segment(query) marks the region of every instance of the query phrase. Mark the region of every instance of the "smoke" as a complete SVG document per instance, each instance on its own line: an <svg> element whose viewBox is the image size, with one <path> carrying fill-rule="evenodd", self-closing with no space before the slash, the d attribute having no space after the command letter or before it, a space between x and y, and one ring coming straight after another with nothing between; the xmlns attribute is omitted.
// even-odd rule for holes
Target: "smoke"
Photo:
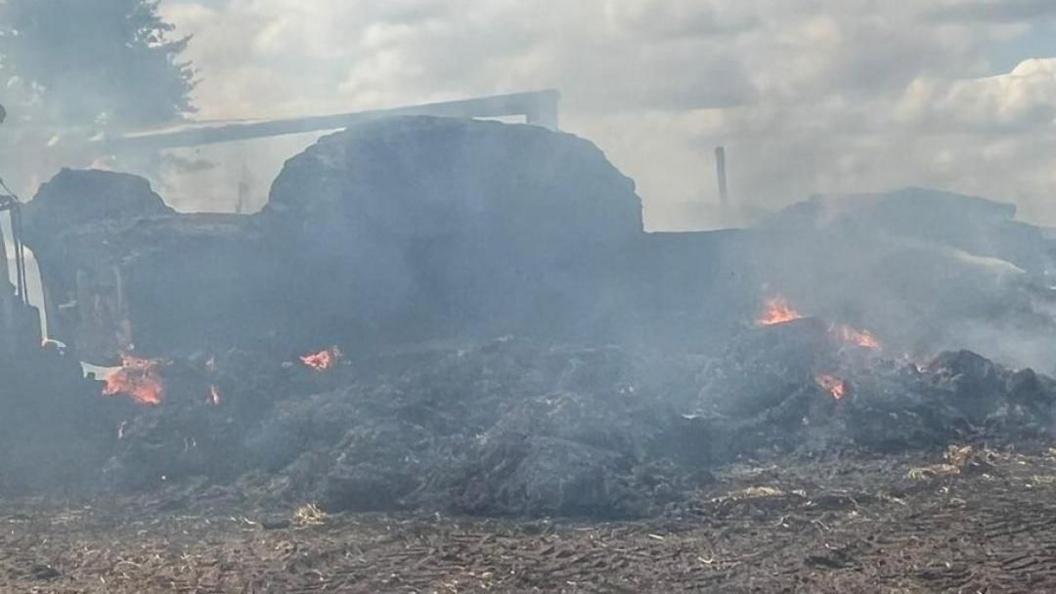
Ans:
<svg viewBox="0 0 1056 594"><path fill-rule="evenodd" d="M176 25L176 35L194 35L184 57L195 63L201 83L193 90L199 120L231 121L338 113L549 87L562 90L562 128L595 141L618 168L635 179L644 202L646 227L651 230L704 228L748 223L810 195L878 191L910 185L938 187L1018 203L1020 219L1056 224L1045 199L1056 189L1056 102L1056 61L1032 41L1054 28L1054 12L1031 0L1001 5L973 0L951 0L930 4L857 0L732 1L664 0L557 2L403 0L383 3L354 3L326 0L308 4L285 0L169 0L161 5L163 19ZM171 205L183 212L256 212L265 206L270 185L284 162L325 132L102 159L88 152L64 150L84 140L82 130L62 130L50 136L9 145L58 147L41 155L16 151L19 181L34 188L61 165L99 165L146 175ZM711 149L726 145L735 214L718 210ZM5 132L18 139L44 134L15 115ZM27 92L17 81L9 81L10 92ZM976 338L982 332L970 327L960 334Z"/></svg>
<svg viewBox="0 0 1056 594"><path fill-rule="evenodd" d="M562 128L595 140L621 169L636 179L646 204L647 224L653 229L721 226L715 210L699 207L718 203L710 151L718 144L729 146L732 195L747 211L774 210L812 194L884 190L910 185L931 186L1017 202L1024 217L1043 223L1056 222L1044 203L1054 189L1053 72L1049 62L1024 60L1056 56L1056 45L1031 42L1053 30L1053 13L1044 2L989 3L976 0L952 0L939 3L820 0L689 1L685 0L494 2L418 0L378 3L351 3L329 0L308 4L287 0L182 1L164 4L165 16L195 38L189 51L203 79L194 93L203 117L230 118L285 116L349 111L546 87L562 89ZM255 177L269 180L275 172L260 170Z"/></svg>
<svg viewBox="0 0 1056 594"><path fill-rule="evenodd" d="M740 224L814 194L888 190L911 185L935 187L1016 202L1024 219L1045 224L1056 223L1046 201L1056 187L1053 163L1056 80L1056 13L1047 2L962 0L873 2L866 0L659 0L559 2L402 0L380 3L278 0L164 0L160 15L176 26L173 38L194 35L183 57L194 62L199 83L192 92L199 120L237 120L337 113L550 87L563 91L562 128L595 141L620 169L638 181L649 229L691 229ZM110 160L76 149L93 130L52 130L10 108L3 153L10 181L28 197L62 165L113 167L147 175L179 211L258 210L283 161L313 142L320 134ZM716 145L728 146L731 193L741 209L739 218L720 212L711 158ZM36 92L16 77L5 80L0 103L25 104Z"/></svg>
<svg viewBox="0 0 1056 594"><path fill-rule="evenodd" d="M250 345L267 352L348 342L364 351L392 342L532 332L549 339L640 341L648 347L692 343L693 356L714 354L752 322L747 310L770 292L785 294L809 315L877 335L893 357L929 355L944 349L972 348L1006 363L1052 371L1056 331L1056 292L1044 285L1056 253L1045 230L1018 224L1008 205L921 191L823 203L807 225L794 208L767 219L761 216L813 195L879 191L902 186L934 186L1016 202L1027 221L1056 223L1045 201L1056 187L1056 58L1008 49L1052 27L1052 11L1029 1L1005 11L975 0L932 3L860 0L538 0L398 0L370 3L341 0L170 0L161 7L180 35L194 35L187 52L202 79L193 96L202 121L248 120L340 113L543 88L562 91L562 128L598 143L618 170L588 143L530 128L494 126L474 144L462 121L396 120L338 135L293 158L325 132L122 156L95 155L84 130L46 130L15 116L8 147L22 183L37 186L61 165L98 165L146 175L171 205L182 212L263 212L258 218L193 216L100 225L69 245L66 220L38 235L42 267L59 265L67 286L47 294L70 309L67 333L94 339L79 350L85 360L101 363L134 344L148 356L173 355L184 370L210 367L211 351ZM715 145L727 146L734 213L718 210L711 158ZM115 203L113 215L135 214L110 191L77 181L64 195L72 205ZM646 229L702 228L770 221L751 230L706 234L642 234L638 195L644 199ZM268 398L288 394L262 380ZM239 379L257 383L248 364Z"/></svg>

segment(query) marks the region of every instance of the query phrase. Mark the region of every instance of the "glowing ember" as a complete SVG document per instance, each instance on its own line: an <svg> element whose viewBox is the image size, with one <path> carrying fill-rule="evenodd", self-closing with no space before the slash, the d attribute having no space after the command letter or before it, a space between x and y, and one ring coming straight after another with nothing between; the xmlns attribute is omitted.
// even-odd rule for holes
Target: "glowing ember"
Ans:
<svg viewBox="0 0 1056 594"><path fill-rule="evenodd" d="M863 330L858 330L847 325L838 325L832 327L830 330L831 335L840 340L846 343L870 349L879 349L881 345L878 339L870 332Z"/></svg>
<svg viewBox="0 0 1056 594"><path fill-rule="evenodd" d="M843 380L833 375L827 374L821 374L815 377L815 381L819 387L826 390L835 400L840 400L847 394L847 383Z"/></svg>
<svg viewBox="0 0 1056 594"><path fill-rule="evenodd" d="M329 370L336 365L337 361L341 359L343 355L339 348L335 346L319 352L300 357L301 361L307 366L316 371L321 372Z"/></svg>
<svg viewBox="0 0 1056 594"><path fill-rule="evenodd" d="M214 406L218 406L222 400L221 393L219 389L215 384L210 387L210 394L207 401L210 404Z"/></svg>
<svg viewBox="0 0 1056 594"><path fill-rule="evenodd" d="M121 367L115 370L105 378L105 386L102 393L107 396L126 395L132 398L136 403L152 406L158 406L164 400L165 392L165 387L159 372L160 361L123 355Z"/></svg>
<svg viewBox="0 0 1056 594"><path fill-rule="evenodd" d="M792 321L804 317L799 312L792 308L784 297L778 296L767 300L765 304L765 311L756 321L757 325L766 326L780 324Z"/></svg>

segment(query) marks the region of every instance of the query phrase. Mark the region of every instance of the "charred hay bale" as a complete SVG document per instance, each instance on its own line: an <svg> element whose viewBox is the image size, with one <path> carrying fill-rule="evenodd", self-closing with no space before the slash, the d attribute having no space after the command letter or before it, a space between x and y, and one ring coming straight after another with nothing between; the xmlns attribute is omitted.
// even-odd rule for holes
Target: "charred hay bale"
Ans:
<svg viewBox="0 0 1056 594"><path fill-rule="evenodd" d="M926 366L927 377L931 386L942 396L951 401L972 420L981 421L990 413L997 409L1006 394L1006 386L1010 372L978 354L965 350L941 353Z"/></svg>
<svg viewBox="0 0 1056 594"><path fill-rule="evenodd" d="M38 256L46 252L58 236L76 226L109 220L131 219L175 213L151 187L149 182L144 178L130 174L91 169L79 170L64 168L49 181L41 185L33 200L27 204L24 210L25 221L24 230L26 242Z"/></svg>
<svg viewBox="0 0 1056 594"><path fill-rule="evenodd" d="M766 449L813 451L853 446L879 451L940 447L953 441L986 436L1009 439L1017 436L1047 434L1051 430L1056 393L1053 381L1028 370L1015 373L975 353L964 351L942 353L924 367L883 359L875 354L851 353L830 342L826 325L817 320L803 319L747 332L732 343L724 355L707 366L701 376L703 385L695 414L673 428L700 449L712 464ZM838 382L841 391L836 395L824 387L824 380Z"/></svg>
<svg viewBox="0 0 1056 594"><path fill-rule="evenodd" d="M1002 440L1050 434L1053 420L1053 406L1056 401L1056 382L1029 369L1013 372L971 351L943 352L925 366L896 365L891 362L879 362L869 367L855 369L849 380L850 394L840 408L844 434L850 441L874 451L886 451L943 446L951 442L982 438Z"/></svg>
<svg viewBox="0 0 1056 594"><path fill-rule="evenodd" d="M872 451L889 452L910 449L940 447L954 440L962 439L971 433L971 424L955 403L936 395L929 387L927 377L913 364L898 366L888 363L869 368L857 369L849 381L852 392L840 408L843 420L842 433L846 441Z"/></svg>
<svg viewBox="0 0 1056 594"><path fill-rule="evenodd" d="M1007 380L1008 400L1012 404L1023 407L1042 420L1051 420L1056 402L1056 381L1049 377L1040 375L1030 368L1014 372Z"/></svg>
<svg viewBox="0 0 1056 594"><path fill-rule="evenodd" d="M1050 378L1038 375L1028 368L1015 372L970 351L963 351L941 353L924 369L931 394L957 410L971 425L999 430L1009 436L1025 433L1050 433L1053 419L1053 407L1056 402L1056 383Z"/></svg>
<svg viewBox="0 0 1056 594"><path fill-rule="evenodd" d="M287 162L271 189L269 203L260 215L276 236L291 246L303 286L315 287L301 311L333 332L337 321L355 327L364 320L420 334L435 326L464 328L479 323L531 330L529 320L552 331L567 329L568 323L601 316L600 301L616 299L599 287L620 274L620 254L643 236L641 205L632 181L614 168L599 149L586 140L532 126L430 117L401 117L368 122L324 138Z"/></svg>

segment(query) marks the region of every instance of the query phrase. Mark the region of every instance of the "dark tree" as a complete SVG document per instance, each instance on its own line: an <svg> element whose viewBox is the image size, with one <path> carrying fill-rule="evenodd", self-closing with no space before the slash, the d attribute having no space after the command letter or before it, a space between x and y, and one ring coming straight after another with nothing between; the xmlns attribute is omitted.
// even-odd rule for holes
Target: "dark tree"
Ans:
<svg viewBox="0 0 1056 594"><path fill-rule="evenodd" d="M194 73L189 62L179 60L190 38L170 38L175 27L161 19L157 10L159 0L0 0L0 83L15 79L43 112L41 116L56 124L75 125L108 124L138 126L171 121L195 110L189 97L194 85Z"/></svg>

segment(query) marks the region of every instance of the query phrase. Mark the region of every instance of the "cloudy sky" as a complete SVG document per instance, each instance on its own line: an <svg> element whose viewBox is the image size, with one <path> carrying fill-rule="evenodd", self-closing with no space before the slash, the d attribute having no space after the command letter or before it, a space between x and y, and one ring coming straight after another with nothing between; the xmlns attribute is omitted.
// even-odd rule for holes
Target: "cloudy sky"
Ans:
<svg viewBox="0 0 1056 594"><path fill-rule="evenodd" d="M711 153L718 143L728 146L732 195L749 209L774 209L814 194L882 190L911 185L933 186L1018 202L1023 218L1056 225L1056 112L1056 0L165 0L161 7L180 32L195 35L189 51L202 79L195 93L201 119L283 116L339 112L551 87L562 90L562 128L595 141L623 171L637 180L653 228L711 224L708 206L717 201Z"/></svg>

